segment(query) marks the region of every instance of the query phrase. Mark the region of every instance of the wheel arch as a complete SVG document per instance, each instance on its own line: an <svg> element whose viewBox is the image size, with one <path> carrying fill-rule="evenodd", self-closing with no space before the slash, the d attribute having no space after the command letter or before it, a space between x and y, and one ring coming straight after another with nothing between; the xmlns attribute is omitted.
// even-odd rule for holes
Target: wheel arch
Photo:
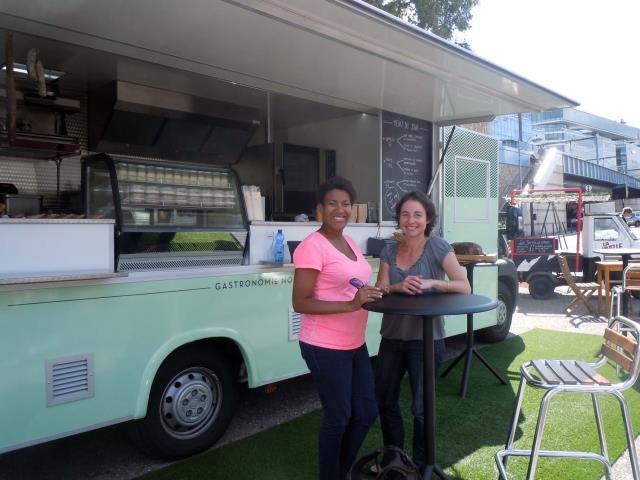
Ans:
<svg viewBox="0 0 640 480"><path fill-rule="evenodd" d="M238 370L243 362L246 366L250 385L256 373L253 368L254 362L251 361L253 355L250 349L240 340L238 332L227 329L208 329L189 332L184 332L177 336L173 337L159 347L148 361L140 381L135 409L133 415L134 419L142 418L146 415L150 393L154 380L162 365L169 357L194 348L205 346L214 350L223 352Z"/></svg>

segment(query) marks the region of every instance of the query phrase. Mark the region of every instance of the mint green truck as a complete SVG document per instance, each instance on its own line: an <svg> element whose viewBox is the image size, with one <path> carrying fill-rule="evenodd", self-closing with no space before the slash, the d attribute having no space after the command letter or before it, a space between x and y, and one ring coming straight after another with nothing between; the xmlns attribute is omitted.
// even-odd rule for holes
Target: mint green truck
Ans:
<svg viewBox="0 0 640 480"><path fill-rule="evenodd" d="M216 0L182 3L165 0L133 2L5 0L0 6L0 23L14 64L2 95L7 95L6 129L0 129L0 183L13 185L36 212L13 202L2 203L0 223L0 453L122 422L130 422L133 434L147 450L167 458L183 457L208 448L223 434L233 414L241 383L255 388L307 373L297 342L299 316L291 307L293 265L272 265L273 234L280 228L288 241L300 241L320 225L313 221L315 188L336 173L353 180L359 205L347 231L365 253L376 254L372 246L394 233L393 207L402 194L415 188L429 193L439 209L438 233L450 242L474 241L487 253L495 253L500 189L497 140L482 133L488 119L507 113L575 106L574 102L488 62L463 49L357 0ZM476 315L473 326L494 342L507 334L517 296L515 269L507 259L475 269L475 292L501 300L497 310ZM366 339L371 354L378 352L380 315L370 313ZM465 332L465 317L446 318L447 336ZM475 131L454 126L474 123ZM38 59L44 67L31 73ZM379 260L370 258L375 273Z"/></svg>

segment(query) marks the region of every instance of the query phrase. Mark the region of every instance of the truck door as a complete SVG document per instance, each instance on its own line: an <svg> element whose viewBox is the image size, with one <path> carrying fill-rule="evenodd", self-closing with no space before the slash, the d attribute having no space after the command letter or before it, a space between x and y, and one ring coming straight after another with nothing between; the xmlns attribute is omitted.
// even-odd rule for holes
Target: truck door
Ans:
<svg viewBox="0 0 640 480"><path fill-rule="evenodd" d="M589 244L589 251L600 249L615 248L623 248L631 246L631 239L623 225L617 217L607 216L593 218L593 236Z"/></svg>

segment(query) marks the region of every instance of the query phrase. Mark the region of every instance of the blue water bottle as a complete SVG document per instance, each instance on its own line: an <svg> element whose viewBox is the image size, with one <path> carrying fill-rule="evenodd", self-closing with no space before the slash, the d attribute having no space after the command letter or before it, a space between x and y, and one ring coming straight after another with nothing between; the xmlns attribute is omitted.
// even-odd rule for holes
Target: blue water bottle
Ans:
<svg viewBox="0 0 640 480"><path fill-rule="evenodd" d="M284 235L281 229L278 229L277 233L274 240L274 262L279 264L283 264L284 260L284 252L285 240Z"/></svg>

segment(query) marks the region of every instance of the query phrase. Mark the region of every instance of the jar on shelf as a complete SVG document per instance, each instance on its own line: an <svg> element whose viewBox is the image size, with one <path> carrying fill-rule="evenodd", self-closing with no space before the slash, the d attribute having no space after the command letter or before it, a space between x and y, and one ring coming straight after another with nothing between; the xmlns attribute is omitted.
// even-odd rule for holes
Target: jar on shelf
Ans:
<svg viewBox="0 0 640 480"><path fill-rule="evenodd" d="M127 170L127 180L130 181L136 181L137 179L137 166L133 164L126 164Z"/></svg>
<svg viewBox="0 0 640 480"><path fill-rule="evenodd" d="M145 193L145 203L147 204L156 205L160 204L160 188L156 185L147 185Z"/></svg>
<svg viewBox="0 0 640 480"><path fill-rule="evenodd" d="M229 184L228 174L226 172L222 172L220 175L220 187L223 188L229 188L230 185Z"/></svg>
<svg viewBox="0 0 640 480"><path fill-rule="evenodd" d="M189 181L185 183L187 183L192 186L197 186L198 184L198 172L193 170L191 171L189 171Z"/></svg>
<svg viewBox="0 0 640 480"><path fill-rule="evenodd" d="M189 193L187 188L181 187L177 187L176 190L175 201L176 205L178 205L183 206L188 204L189 200Z"/></svg>
<svg viewBox="0 0 640 480"><path fill-rule="evenodd" d="M183 172L182 170L174 169L174 183L177 184L182 184L183 182Z"/></svg>
<svg viewBox="0 0 640 480"><path fill-rule="evenodd" d="M148 166L146 169L147 177L147 181L150 182L156 182L157 180L157 170L155 166Z"/></svg>
<svg viewBox="0 0 640 480"><path fill-rule="evenodd" d="M127 164L121 163L117 163L116 166L117 178L122 181L125 181L129 179L128 173L128 168Z"/></svg>
<svg viewBox="0 0 640 480"><path fill-rule="evenodd" d="M171 186L163 186L160 191L162 204L166 206L171 206L176 204L176 191L175 187Z"/></svg>
<svg viewBox="0 0 640 480"><path fill-rule="evenodd" d="M214 197L213 202L213 206L216 208L221 208L224 206L224 202L225 200L223 191L219 190L214 190L213 193Z"/></svg>
<svg viewBox="0 0 640 480"><path fill-rule="evenodd" d="M159 183L164 183L165 179L165 168L163 167L156 167L156 182Z"/></svg>
<svg viewBox="0 0 640 480"><path fill-rule="evenodd" d="M131 184L129 190L129 197L130 203L135 204L143 204L145 201L145 196L146 190L144 185L140 184Z"/></svg>
<svg viewBox="0 0 640 480"><path fill-rule="evenodd" d="M214 206L214 200L215 196L213 191L208 189L206 189L202 191L202 205L206 207L210 207Z"/></svg>
<svg viewBox="0 0 640 480"><path fill-rule="evenodd" d="M189 205L198 207L201 206L201 190L196 188L191 188L190 190L189 188L188 201Z"/></svg>
<svg viewBox="0 0 640 480"><path fill-rule="evenodd" d="M232 191L229 191L225 192L225 199L224 204L225 208L234 208L235 206L235 196L233 192Z"/></svg>
<svg viewBox="0 0 640 480"><path fill-rule="evenodd" d="M175 183L174 170L175 169L169 168L168 167L164 169L164 183L171 184Z"/></svg>
<svg viewBox="0 0 640 480"><path fill-rule="evenodd" d="M136 168L136 180L140 182L145 182L146 180L146 166L144 165L137 165Z"/></svg>
<svg viewBox="0 0 640 480"><path fill-rule="evenodd" d="M205 186L210 187L214 186L213 181L213 176L214 174L210 172L204 172L204 184Z"/></svg>
<svg viewBox="0 0 640 480"><path fill-rule="evenodd" d="M212 183L213 185L212 186L219 188L221 185L221 180L220 173L218 172L214 172L213 175Z"/></svg>

